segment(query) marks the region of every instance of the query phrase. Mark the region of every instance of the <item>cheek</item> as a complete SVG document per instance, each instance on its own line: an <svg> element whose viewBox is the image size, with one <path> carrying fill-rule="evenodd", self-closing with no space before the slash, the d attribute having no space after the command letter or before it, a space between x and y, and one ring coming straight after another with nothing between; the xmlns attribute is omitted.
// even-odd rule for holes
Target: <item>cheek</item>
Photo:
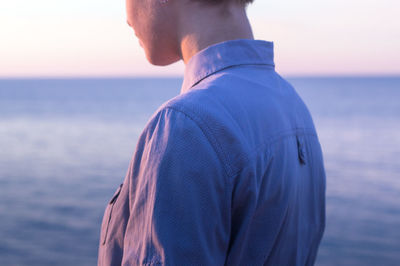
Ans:
<svg viewBox="0 0 400 266"><path fill-rule="evenodd" d="M140 24L143 24L144 20L143 16L146 16L145 11L146 13L145 1L141 0L126 0L126 8L127 18L132 27L137 28L143 26Z"/></svg>
<svg viewBox="0 0 400 266"><path fill-rule="evenodd" d="M136 16L137 15L133 12L138 9L136 8L133 1L131 0L126 0L126 11L127 19L132 26L133 21Z"/></svg>
<svg viewBox="0 0 400 266"><path fill-rule="evenodd" d="M138 37L147 38L148 32L152 28L153 20L153 10L148 0L126 0L126 6L127 18L130 24L136 33L137 33Z"/></svg>

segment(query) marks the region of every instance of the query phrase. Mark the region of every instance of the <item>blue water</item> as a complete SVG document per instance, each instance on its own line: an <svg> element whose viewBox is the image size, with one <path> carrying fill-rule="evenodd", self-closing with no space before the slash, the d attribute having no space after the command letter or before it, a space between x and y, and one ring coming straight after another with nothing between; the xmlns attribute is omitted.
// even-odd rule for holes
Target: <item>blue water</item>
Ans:
<svg viewBox="0 0 400 266"><path fill-rule="evenodd" d="M181 79L74 79L70 80L0 80L0 265L96 265L100 224L104 209L115 189L123 180L139 135L146 122L159 105L178 94L181 86ZM400 265L400 78L291 78L291 82L307 104L314 118L323 150L327 175L327 226L315 265Z"/></svg>

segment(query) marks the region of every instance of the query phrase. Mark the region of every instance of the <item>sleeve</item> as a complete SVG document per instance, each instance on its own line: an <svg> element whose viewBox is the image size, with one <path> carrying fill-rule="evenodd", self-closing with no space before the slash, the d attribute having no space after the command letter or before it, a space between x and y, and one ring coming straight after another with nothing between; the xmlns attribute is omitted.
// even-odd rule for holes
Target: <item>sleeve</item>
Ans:
<svg viewBox="0 0 400 266"><path fill-rule="evenodd" d="M166 109L161 111L145 135L140 162L135 162L138 168L133 171L132 201L131 212L125 237L123 265L223 265L228 248L230 231L230 198L228 191L227 177L224 166L209 139L198 123L183 112L172 109Z"/></svg>

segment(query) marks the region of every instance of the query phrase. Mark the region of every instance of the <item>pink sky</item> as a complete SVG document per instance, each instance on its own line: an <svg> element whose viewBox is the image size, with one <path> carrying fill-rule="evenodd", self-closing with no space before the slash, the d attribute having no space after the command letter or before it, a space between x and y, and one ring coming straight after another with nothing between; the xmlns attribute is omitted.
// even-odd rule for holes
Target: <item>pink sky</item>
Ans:
<svg viewBox="0 0 400 266"><path fill-rule="evenodd" d="M87 0L83 2L76 0L61 0L57 1L45 0L32 1L26 0L14 0L0 5L0 77L121 76L181 76L184 68L183 62L179 62L167 67L152 66L146 60L142 49L132 31L126 24L126 20L123 1L115 2L104 0ZM350 2L343 0L332 0L328 1L306 0L299 2L276 0L256 0L247 10L256 38L275 42L275 58L277 70L284 75L400 75L400 24L396 10L400 10L400 2L392 0L354 0Z"/></svg>

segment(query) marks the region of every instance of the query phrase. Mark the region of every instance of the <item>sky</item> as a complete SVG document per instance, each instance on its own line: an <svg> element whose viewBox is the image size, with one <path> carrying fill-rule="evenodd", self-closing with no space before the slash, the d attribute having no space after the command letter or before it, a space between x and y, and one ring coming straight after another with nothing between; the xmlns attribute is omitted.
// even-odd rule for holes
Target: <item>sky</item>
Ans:
<svg viewBox="0 0 400 266"><path fill-rule="evenodd" d="M132 30L126 24L125 1L97 0L11 0L0 0L0 77L99 77L140 76L182 76L185 64L181 61L165 67L154 66L147 62L144 52ZM252 26L255 39L260 39L274 42L276 69L280 74L290 76L337 76L400 75L400 21L398 13L400 9L400 0L254 0L254 3L248 6L247 13Z"/></svg>

